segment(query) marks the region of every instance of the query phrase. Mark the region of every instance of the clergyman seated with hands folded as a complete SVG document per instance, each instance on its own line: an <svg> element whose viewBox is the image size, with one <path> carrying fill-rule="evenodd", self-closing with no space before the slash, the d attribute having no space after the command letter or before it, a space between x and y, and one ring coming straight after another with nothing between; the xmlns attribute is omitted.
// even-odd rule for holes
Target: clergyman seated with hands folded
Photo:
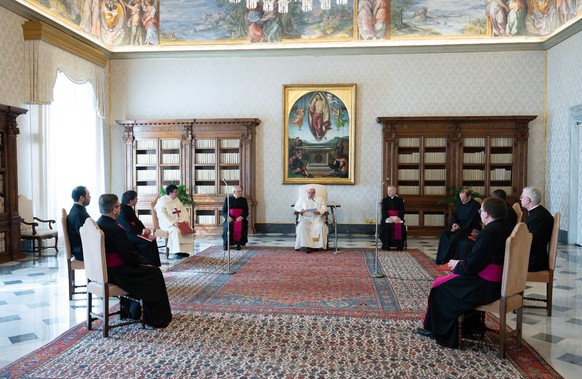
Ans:
<svg viewBox="0 0 582 379"><path fill-rule="evenodd" d="M132 296L143 301L146 325L155 328L166 328L172 320L172 315L164 278L160 269L149 264L145 258L138 254L129 240L125 231L115 222L120 212L120 204L116 194L102 194L99 199L99 208L102 215L96 222L104 233L107 270L109 281L126 291ZM138 314L128 309L122 309L122 312L131 313L129 316L135 319L139 318Z"/></svg>
<svg viewBox="0 0 582 379"><path fill-rule="evenodd" d="M424 329L417 329L417 333L434 338L439 345L451 348L458 348L458 316L474 309L479 306L498 300L501 296L501 290L506 240L511 234L513 227L505 221L507 209L505 202L497 197L487 197L479 210L480 217L485 227L477 236L471 252L464 261L449 260L447 264L452 274L440 277L435 280L429 294L428 305L423 324ZM477 315L465 318L464 327L464 334L474 334L481 333L484 327L481 323L481 318Z"/></svg>

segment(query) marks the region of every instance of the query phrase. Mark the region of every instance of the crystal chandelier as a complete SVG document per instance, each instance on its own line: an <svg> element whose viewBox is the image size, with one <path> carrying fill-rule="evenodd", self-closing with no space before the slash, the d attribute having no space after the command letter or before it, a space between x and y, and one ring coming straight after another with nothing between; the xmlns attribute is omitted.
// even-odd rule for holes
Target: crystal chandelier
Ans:
<svg viewBox="0 0 582 379"><path fill-rule="evenodd" d="M263 0L263 10L266 12L273 11L275 8L275 2L277 2L277 9L279 13L288 13L288 9L290 1L301 1L301 9L305 12L309 12L313 10L313 0ZM255 9L259 0L246 0L246 8L250 10L251 9ZM331 9L331 0L320 0L322 10L327 10ZM336 0L336 5L347 5L348 0ZM229 0L230 3L236 4L240 3L241 0Z"/></svg>

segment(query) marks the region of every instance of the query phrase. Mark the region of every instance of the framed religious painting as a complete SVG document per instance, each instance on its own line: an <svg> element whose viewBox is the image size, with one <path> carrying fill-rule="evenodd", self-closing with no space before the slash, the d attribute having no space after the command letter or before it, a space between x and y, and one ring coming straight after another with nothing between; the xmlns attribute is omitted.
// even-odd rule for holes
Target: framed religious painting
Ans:
<svg viewBox="0 0 582 379"><path fill-rule="evenodd" d="M356 84L332 84L328 85L283 85L283 125L284 129L283 138L283 184L304 184L308 183L327 184L355 184L355 174Z"/></svg>

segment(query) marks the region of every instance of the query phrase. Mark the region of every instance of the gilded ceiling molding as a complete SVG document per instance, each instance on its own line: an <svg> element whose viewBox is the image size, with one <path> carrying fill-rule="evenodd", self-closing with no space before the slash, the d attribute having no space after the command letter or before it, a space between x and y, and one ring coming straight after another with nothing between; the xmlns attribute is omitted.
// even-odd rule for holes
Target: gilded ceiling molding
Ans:
<svg viewBox="0 0 582 379"><path fill-rule="evenodd" d="M29 41L40 40L57 47L86 60L103 68L106 67L109 57L101 51L88 45L72 36L41 21L27 21L22 25L23 29L24 40Z"/></svg>

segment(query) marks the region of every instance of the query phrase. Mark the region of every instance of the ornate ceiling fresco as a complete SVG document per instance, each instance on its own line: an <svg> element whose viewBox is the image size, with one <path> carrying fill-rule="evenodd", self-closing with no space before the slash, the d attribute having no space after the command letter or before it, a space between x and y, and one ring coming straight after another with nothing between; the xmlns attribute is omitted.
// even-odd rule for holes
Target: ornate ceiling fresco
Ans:
<svg viewBox="0 0 582 379"><path fill-rule="evenodd" d="M78 33L113 51L184 46L194 49L212 45L216 46L237 45L251 48L267 44L282 48L286 44L306 44L320 42L340 47L345 44L366 46L371 40L388 46L397 41L412 41L416 43L472 39L487 41L503 39L508 42L538 41L582 18L582 0L406 0L148 0L19 0Z"/></svg>

